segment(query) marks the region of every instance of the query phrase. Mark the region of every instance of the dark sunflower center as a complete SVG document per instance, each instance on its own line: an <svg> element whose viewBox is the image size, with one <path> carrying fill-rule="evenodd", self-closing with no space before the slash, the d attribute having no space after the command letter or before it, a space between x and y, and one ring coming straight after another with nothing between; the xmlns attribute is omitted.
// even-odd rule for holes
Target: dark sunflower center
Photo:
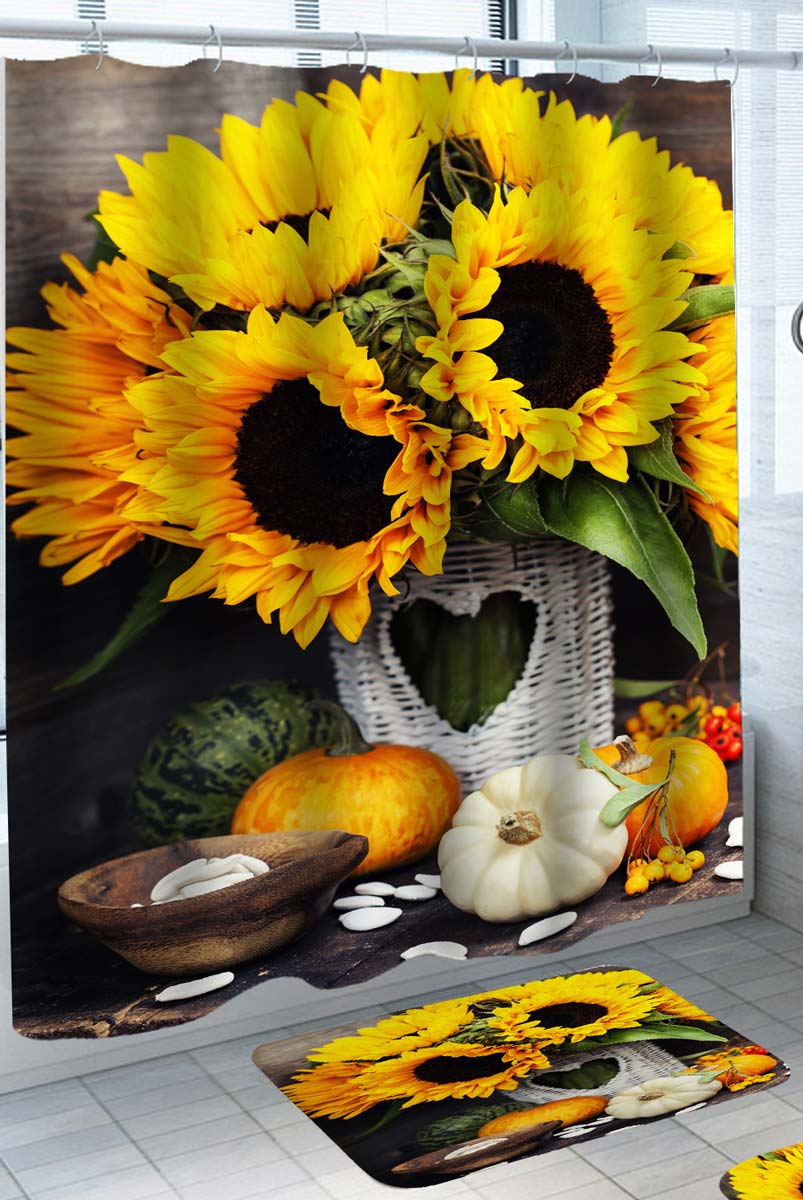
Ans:
<svg viewBox="0 0 803 1200"><path fill-rule="evenodd" d="M500 285L491 302L479 315L501 321L505 330L488 351L496 363L499 377L512 377L522 384L521 391L533 407L568 408L587 391L602 384L610 366L615 347L610 323L593 290L578 271L551 262L533 262L500 269Z"/></svg>
<svg viewBox="0 0 803 1200"><path fill-rule="evenodd" d="M263 223L268 230L275 231L280 223L287 225L294 229L305 241L309 239L309 229L312 211L304 215L292 214L287 214L278 220ZM330 209L325 209L316 210L322 212L325 216L329 215Z"/></svg>
<svg viewBox="0 0 803 1200"><path fill-rule="evenodd" d="M532 1012L531 1018L540 1022L543 1027L548 1028L562 1027L567 1028L576 1028L590 1023L607 1014L608 1010L603 1006L591 1003L579 1002L570 1002L546 1005Z"/></svg>
<svg viewBox="0 0 803 1200"><path fill-rule="evenodd" d="M305 379L280 383L245 412L238 435L235 476L256 513L260 526L290 535L303 543L323 542L338 548L369 538L390 521L391 499L383 494L383 480L400 447L393 438L368 436L347 427L337 407L323 405L317 390Z"/></svg>
<svg viewBox="0 0 803 1200"><path fill-rule="evenodd" d="M418 1081L439 1084L467 1082L496 1075L505 1070L509 1065L501 1053L474 1058L469 1056L461 1057L435 1057L418 1064L414 1069L414 1074Z"/></svg>

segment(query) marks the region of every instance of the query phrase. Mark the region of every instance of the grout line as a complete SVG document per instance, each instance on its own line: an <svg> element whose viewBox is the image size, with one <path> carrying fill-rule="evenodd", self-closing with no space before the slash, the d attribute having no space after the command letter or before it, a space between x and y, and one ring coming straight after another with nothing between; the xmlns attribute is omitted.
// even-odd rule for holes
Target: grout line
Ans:
<svg viewBox="0 0 803 1200"><path fill-rule="evenodd" d="M4 1155L0 1155L0 1162L19 1190L22 1196L27 1200L35 1200L25 1187L14 1170L10 1165Z"/></svg>
<svg viewBox="0 0 803 1200"><path fill-rule="evenodd" d="M179 1194L173 1186L162 1173L157 1162L153 1160L139 1144L121 1125L102 1100L96 1098L98 1104L109 1117L111 1121L120 1131L127 1140L142 1156L144 1160L154 1168L162 1181L165 1189L169 1192L173 1192L177 1200L181 1200ZM148 1200L148 1197L141 1197L137 1200ZM153 1192L152 1196L157 1196L161 1193Z"/></svg>

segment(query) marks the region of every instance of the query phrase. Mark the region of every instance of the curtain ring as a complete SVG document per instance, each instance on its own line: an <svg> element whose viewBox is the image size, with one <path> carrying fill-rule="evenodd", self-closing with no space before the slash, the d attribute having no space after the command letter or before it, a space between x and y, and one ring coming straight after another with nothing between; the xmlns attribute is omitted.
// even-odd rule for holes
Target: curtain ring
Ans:
<svg viewBox="0 0 803 1200"><path fill-rule="evenodd" d="M803 320L803 302L797 306L792 317L791 326L791 334L793 342L797 350L803 354L803 330L801 327Z"/></svg>
<svg viewBox="0 0 803 1200"><path fill-rule="evenodd" d="M104 57L106 53L106 46L102 31L95 20L92 20L90 31L86 40L87 51L93 38L97 39L98 45L98 59L94 70L99 70L102 65Z"/></svg>
<svg viewBox="0 0 803 1200"><path fill-rule="evenodd" d="M735 85L739 75L739 58L730 49L725 48L724 56L714 66L714 76L715 80L719 81L718 67L730 63L735 66L734 74L729 82L732 89Z"/></svg>
<svg viewBox="0 0 803 1200"><path fill-rule="evenodd" d="M455 70L459 69L459 59L461 55L469 52L473 53L473 64L470 76L471 80L476 77L478 70L478 53L476 45L473 39L464 34L464 44L455 54Z"/></svg>
<svg viewBox="0 0 803 1200"><path fill-rule="evenodd" d="M218 52L218 56L216 64L212 69L213 73L217 73L222 65L223 59L223 49L221 36L214 26L210 24L210 34L202 44L203 57L205 61L207 57L206 51L206 47L213 42L216 42Z"/></svg>
<svg viewBox="0 0 803 1200"><path fill-rule="evenodd" d="M351 65L350 55L353 50L361 49L363 53L363 63L359 74L366 74L368 67L368 48L365 36L357 30L354 36L354 40L346 50L346 64L349 68Z"/></svg>
<svg viewBox="0 0 803 1200"><path fill-rule="evenodd" d="M563 59L570 52L573 58L571 75L566 80L566 85L571 84L577 75L578 67L578 54L576 46L570 44L568 40L563 39L563 50L560 52L555 60L555 64Z"/></svg>
<svg viewBox="0 0 803 1200"><path fill-rule="evenodd" d="M648 43L648 48L650 52L650 58L654 57L656 59L658 67L658 73L650 86L654 87L663 79L663 62L661 53L659 49Z"/></svg>

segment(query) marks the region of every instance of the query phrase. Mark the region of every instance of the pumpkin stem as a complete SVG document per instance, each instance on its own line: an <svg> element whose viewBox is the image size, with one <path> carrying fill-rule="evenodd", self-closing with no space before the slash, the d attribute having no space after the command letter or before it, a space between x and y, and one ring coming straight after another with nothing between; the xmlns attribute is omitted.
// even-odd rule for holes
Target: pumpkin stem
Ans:
<svg viewBox="0 0 803 1200"><path fill-rule="evenodd" d="M652 765L653 760L651 756L642 754L638 751L631 737L627 735L621 735L614 739L613 745L618 751L620 756L617 762L613 763L613 769L625 775L634 774L647 769Z"/></svg>
<svg viewBox="0 0 803 1200"><path fill-rule="evenodd" d="M308 702L303 708L310 710L316 709L330 714L337 722L335 741L325 751L326 757L351 757L367 753L374 749L373 745L365 740L357 723L343 707L331 700L317 699Z"/></svg>
<svg viewBox="0 0 803 1200"><path fill-rule="evenodd" d="M542 833L541 825L538 817L534 812L526 810L520 810L503 815L498 822L496 827L499 838L509 844L516 845L525 845L537 839Z"/></svg>

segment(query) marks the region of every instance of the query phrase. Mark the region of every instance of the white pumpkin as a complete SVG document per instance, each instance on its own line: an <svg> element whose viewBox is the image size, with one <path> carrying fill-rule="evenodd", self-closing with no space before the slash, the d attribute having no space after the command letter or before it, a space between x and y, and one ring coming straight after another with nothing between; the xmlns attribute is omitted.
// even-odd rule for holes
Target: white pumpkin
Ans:
<svg viewBox="0 0 803 1200"><path fill-rule="evenodd" d="M509 768L491 776L481 788L465 797L440 843L438 856L442 891L455 906L491 922L512 922L545 914L581 901L598 891L621 862L628 842L626 824L611 829L599 820L601 810L617 789L597 771L583 767L573 755L541 755L518 767Z"/></svg>
<svg viewBox="0 0 803 1200"><path fill-rule="evenodd" d="M632 1120L662 1116L708 1100L723 1088L722 1082L705 1075L683 1074L649 1080L623 1091L610 1100L605 1110L607 1114L621 1120Z"/></svg>

